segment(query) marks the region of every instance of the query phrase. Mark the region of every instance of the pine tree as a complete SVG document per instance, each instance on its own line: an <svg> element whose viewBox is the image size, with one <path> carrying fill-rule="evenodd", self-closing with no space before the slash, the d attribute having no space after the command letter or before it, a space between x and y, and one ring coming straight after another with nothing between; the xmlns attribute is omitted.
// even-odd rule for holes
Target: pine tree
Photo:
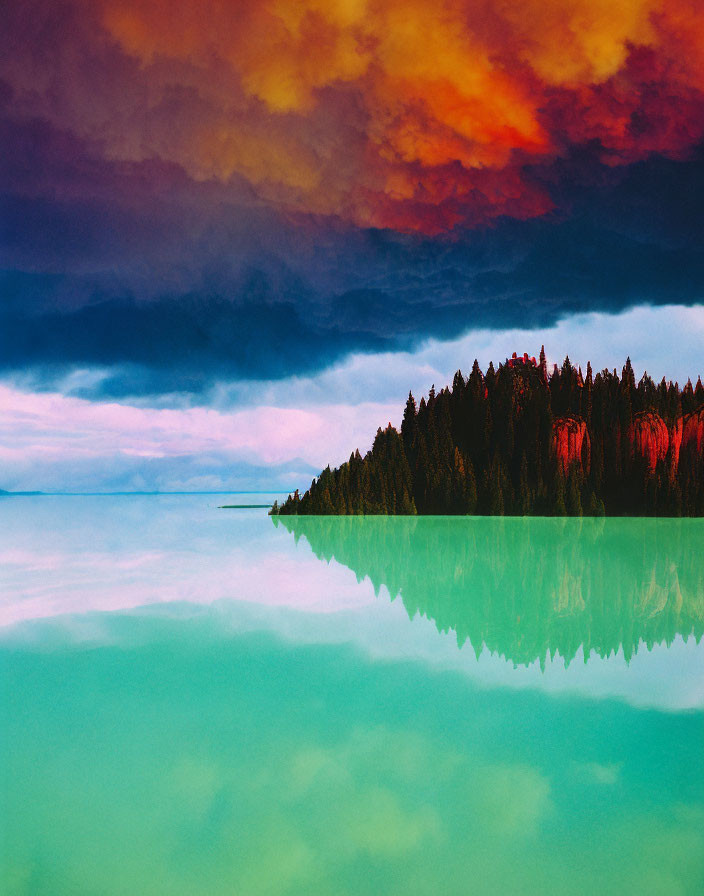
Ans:
<svg viewBox="0 0 704 896"><path fill-rule="evenodd" d="M548 384L548 375L546 359L544 345L541 345L541 348L539 358L539 369L543 380L546 385Z"/></svg>
<svg viewBox="0 0 704 896"><path fill-rule="evenodd" d="M466 466L465 509L465 513L469 515L473 515L477 512L478 504L478 498L477 485L475 473L471 460L467 459Z"/></svg>
<svg viewBox="0 0 704 896"><path fill-rule="evenodd" d="M565 495L565 482L564 475L561 470L558 470L555 480L555 497L553 503L553 515L558 516L567 516L567 509Z"/></svg>
<svg viewBox="0 0 704 896"><path fill-rule="evenodd" d="M503 487L504 479L501 459L496 454L491 468L489 482L488 511L490 515L504 515L505 510L504 493Z"/></svg>
<svg viewBox="0 0 704 896"><path fill-rule="evenodd" d="M417 408L415 398L409 390L409 395L405 407L402 424L401 431L405 449L409 459L412 448L417 436Z"/></svg>
<svg viewBox="0 0 704 896"><path fill-rule="evenodd" d="M567 486L566 507L567 514L571 516L583 516L579 479L576 466L574 463L569 470Z"/></svg>
<svg viewBox="0 0 704 896"><path fill-rule="evenodd" d="M533 506L531 491L529 484L528 469L528 465L525 453L524 453L521 460L520 473L519 498L519 508L521 515L529 515L532 511L532 504Z"/></svg>

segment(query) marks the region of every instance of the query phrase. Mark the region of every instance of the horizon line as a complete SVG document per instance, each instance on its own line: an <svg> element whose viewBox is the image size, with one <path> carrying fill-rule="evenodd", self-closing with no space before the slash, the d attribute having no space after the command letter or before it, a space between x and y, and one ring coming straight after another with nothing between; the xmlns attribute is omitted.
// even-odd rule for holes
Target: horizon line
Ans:
<svg viewBox="0 0 704 896"><path fill-rule="evenodd" d="M107 492L97 491L34 491L24 490L0 492L0 496L50 497L55 496L124 496L135 495L150 496L173 495L217 495L240 494L273 494L287 491L292 492L296 489L275 489L247 490L229 489L231 490L209 491L112 491Z"/></svg>

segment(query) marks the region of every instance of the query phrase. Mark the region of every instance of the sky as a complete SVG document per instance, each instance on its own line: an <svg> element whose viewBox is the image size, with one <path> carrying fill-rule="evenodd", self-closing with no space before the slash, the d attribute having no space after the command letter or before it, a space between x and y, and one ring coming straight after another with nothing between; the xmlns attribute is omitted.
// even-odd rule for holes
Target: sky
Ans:
<svg viewBox="0 0 704 896"><path fill-rule="evenodd" d="M5 0L0 72L0 488L60 491L304 488L322 467L369 447L378 426L398 422L409 387L418 395L450 382L454 371L544 346L549 360L619 368L630 354L636 371L683 382L704 373L704 6L694 0L206 0Z"/></svg>

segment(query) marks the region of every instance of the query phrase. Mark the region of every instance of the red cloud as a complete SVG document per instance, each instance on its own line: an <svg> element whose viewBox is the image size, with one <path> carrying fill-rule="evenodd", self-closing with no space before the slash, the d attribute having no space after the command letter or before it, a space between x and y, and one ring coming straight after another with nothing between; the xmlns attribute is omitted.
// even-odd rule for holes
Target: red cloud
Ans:
<svg viewBox="0 0 704 896"><path fill-rule="evenodd" d="M12 87L17 107L101 143L108 157L129 162L157 156L177 164L198 180L246 178L262 199L285 209L335 216L359 224L433 233L482 224L504 214L527 219L551 209L551 198L522 173L526 162L548 163L576 144L600 144L607 164L626 164L654 152L681 158L704 138L704 8L695 0L509 0L497 4L476 0L219 0L195 5L189 0L78 0L70 16L45 3L29 26L21 10L11 17L9 51L0 63L0 74ZM52 52L37 51L48 40Z"/></svg>

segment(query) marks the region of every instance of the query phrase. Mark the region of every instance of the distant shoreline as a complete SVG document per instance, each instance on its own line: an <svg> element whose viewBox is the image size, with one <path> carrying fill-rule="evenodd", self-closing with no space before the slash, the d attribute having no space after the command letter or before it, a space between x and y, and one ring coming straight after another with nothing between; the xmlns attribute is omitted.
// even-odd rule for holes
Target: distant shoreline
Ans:
<svg viewBox="0 0 704 896"><path fill-rule="evenodd" d="M58 497L79 497L140 496L204 496L235 495L256 495L285 494L288 490L284 489L278 490L241 491L229 490L208 492L194 491L152 491L130 492L125 491L107 492L53 492L31 491L8 491L0 489L0 497L33 496ZM250 505L258 507L272 507L271 503L264 505ZM234 506L245 506L243 505L222 505L227 507Z"/></svg>
<svg viewBox="0 0 704 896"><path fill-rule="evenodd" d="M266 509L273 508L273 504L230 504L228 505L219 505L217 509Z"/></svg>

